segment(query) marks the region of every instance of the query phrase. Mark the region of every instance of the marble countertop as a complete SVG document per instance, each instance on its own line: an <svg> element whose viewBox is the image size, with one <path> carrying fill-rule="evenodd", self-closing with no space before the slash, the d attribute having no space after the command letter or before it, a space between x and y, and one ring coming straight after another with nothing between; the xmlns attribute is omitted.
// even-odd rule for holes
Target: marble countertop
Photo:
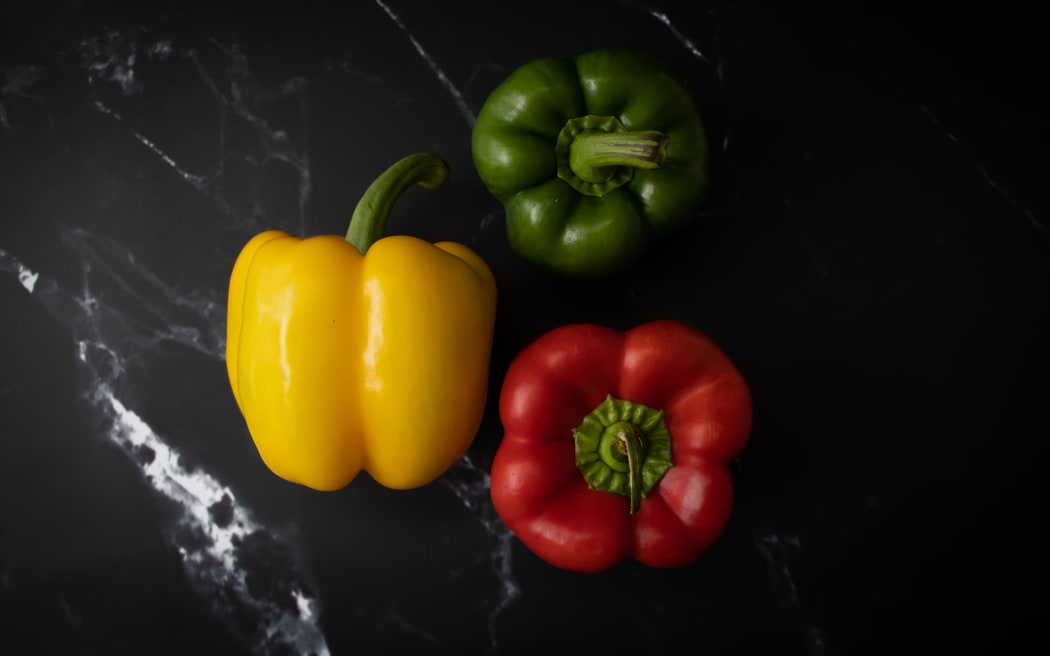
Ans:
<svg viewBox="0 0 1050 656"><path fill-rule="evenodd" d="M1050 199L1046 185L1045 23L1005 8L936 12L888 4L717 2L443 3L379 0L339 5L287 3L250 9L78 2L18 3L0 9L0 591L0 653L214 654L533 653L540 649L788 655L947 653L972 646L994 654L1047 643L1043 524L1050 285ZM320 493L277 479L261 462L230 393L224 364L226 287L234 258L252 234L275 227L301 236L341 232L365 186L395 159L422 150L446 159L452 176L443 190L404 194L390 218L390 232L466 243L490 263L500 288L488 408L472 448L444 477L418 490L393 492L362 475L340 492ZM623 329L654 318L677 318L706 332L732 357L751 385L755 410L752 440L731 465L737 500L723 538L691 566L661 571L630 562L593 576L555 569L525 549L492 509L487 473L503 433L494 400L511 359L529 342L555 326L586 320ZM483 187L470 158L470 132L486 95L520 63L607 47L631 47L661 59L683 78L700 106L713 144L713 196L695 222L673 239L655 244L631 271L597 282L566 282L526 265L508 248L502 207Z"/></svg>

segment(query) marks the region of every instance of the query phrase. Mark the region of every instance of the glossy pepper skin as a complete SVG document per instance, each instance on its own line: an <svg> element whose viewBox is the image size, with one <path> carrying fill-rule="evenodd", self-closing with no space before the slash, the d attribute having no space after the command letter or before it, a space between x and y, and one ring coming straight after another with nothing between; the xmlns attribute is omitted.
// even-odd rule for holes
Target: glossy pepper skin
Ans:
<svg viewBox="0 0 1050 656"><path fill-rule="evenodd" d="M663 320L645 323L623 333L595 324L574 324L556 328L526 347L513 361L504 379L499 407L505 433L492 463L490 487L493 504L502 520L532 552L552 565L579 572L601 572L630 557L652 567L678 567L692 562L720 537L730 516L734 491L726 465L746 445L752 426L752 402L748 384L723 351L706 336L682 322ZM641 457L634 460L642 470L639 489L623 479L630 478L631 449L617 449L632 430L639 438ZM593 451L596 435L609 446Z"/></svg>
<svg viewBox="0 0 1050 656"><path fill-rule="evenodd" d="M325 235L301 239L279 231L266 231L250 240L237 258L230 280L226 361L232 391L263 462L279 477L319 490L342 489L363 469L384 486L401 490L421 486L440 476L469 448L479 427L485 403L495 315L496 285L488 265L468 247L448 242L432 244L410 236L382 237L389 210L402 191L416 182L431 188L443 185L449 172L445 163L434 155L420 154L402 159L376 180L358 203L347 236Z"/></svg>
<svg viewBox="0 0 1050 656"><path fill-rule="evenodd" d="M548 58L531 61L516 70L494 89L480 110L471 138L474 164L483 184L504 205L509 243L513 250L533 263L569 277L593 278L624 270L637 259L648 242L683 227L697 216L709 189L708 143L703 123L690 93L663 65L639 53L625 50L599 50L570 59Z"/></svg>

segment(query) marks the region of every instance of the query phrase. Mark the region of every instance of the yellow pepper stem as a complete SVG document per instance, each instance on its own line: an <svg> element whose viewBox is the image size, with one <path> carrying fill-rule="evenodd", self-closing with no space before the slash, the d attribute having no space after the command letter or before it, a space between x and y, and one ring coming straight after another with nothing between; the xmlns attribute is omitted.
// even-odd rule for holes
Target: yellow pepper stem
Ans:
<svg viewBox="0 0 1050 656"><path fill-rule="evenodd" d="M441 188L446 182L449 174L448 164L438 156L428 153L417 153L406 157L393 164L367 188L354 210L346 235L346 240L355 246L363 256L372 244L385 235L387 221L391 210L397 200L408 187L417 184L429 189Z"/></svg>

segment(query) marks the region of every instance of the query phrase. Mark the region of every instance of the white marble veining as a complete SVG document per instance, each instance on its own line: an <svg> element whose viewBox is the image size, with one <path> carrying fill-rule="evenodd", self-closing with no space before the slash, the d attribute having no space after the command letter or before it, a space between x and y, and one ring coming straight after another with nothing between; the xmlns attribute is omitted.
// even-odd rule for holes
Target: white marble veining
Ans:
<svg viewBox="0 0 1050 656"><path fill-rule="evenodd" d="M995 176L990 172L987 164L965 143L950 129L944 125L931 108L925 104L920 106L920 110L934 125L972 164L985 184L994 190L1012 206L1026 217L1032 228L1043 230L1046 226L1035 212L1021 202L1012 191L1001 184Z"/></svg>
<svg viewBox="0 0 1050 656"><path fill-rule="evenodd" d="M12 254L0 249L0 270L16 276L29 293L74 335L76 356L85 373L82 396L100 422L106 437L140 467L145 483L179 510L174 524L168 527L168 539L182 560L188 579L218 617L247 614L255 619L255 630L241 637L254 654L281 653L290 648L297 653L329 654L319 623L319 599L296 570L283 572L297 604L290 610L274 600L252 596L247 586L245 569L260 541L271 548L296 554L297 550L281 543L283 538L254 519L250 510L238 502L235 492L208 472L183 466L177 448L152 428L116 394L128 360L164 341L175 342L221 360L224 314L215 311L218 304L194 294L182 295L162 283L118 244L101 240L82 230L69 229L64 241L85 269L84 287L74 293L62 288L54 280L28 268ZM142 314L131 318L109 306L91 290L91 269L102 269L117 282L133 287L145 283L152 297L140 296ZM199 323L189 326L170 317L175 308L192 309ZM219 506L227 511L216 516Z"/></svg>

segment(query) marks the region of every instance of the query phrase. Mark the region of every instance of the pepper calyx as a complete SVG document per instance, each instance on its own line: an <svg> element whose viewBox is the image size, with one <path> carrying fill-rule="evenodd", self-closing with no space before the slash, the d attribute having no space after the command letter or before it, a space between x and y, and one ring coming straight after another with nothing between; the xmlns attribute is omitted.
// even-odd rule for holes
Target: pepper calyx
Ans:
<svg viewBox="0 0 1050 656"><path fill-rule="evenodd" d="M630 499L629 508L632 514L638 510L642 499L647 496L663 476L673 465L671 436L667 428L663 412L635 402L617 399L609 395L602 403L583 418L581 424L572 431L575 442L575 463L591 489L609 492L626 496Z"/></svg>

